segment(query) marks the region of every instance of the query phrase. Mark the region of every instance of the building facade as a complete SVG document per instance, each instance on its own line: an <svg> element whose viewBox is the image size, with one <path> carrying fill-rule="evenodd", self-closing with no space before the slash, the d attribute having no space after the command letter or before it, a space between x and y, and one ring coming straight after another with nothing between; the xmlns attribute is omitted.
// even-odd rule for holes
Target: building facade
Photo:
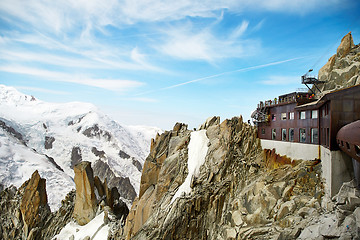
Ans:
<svg viewBox="0 0 360 240"><path fill-rule="evenodd" d="M261 139L262 147L268 149L275 149L278 154L287 156L294 159L302 159L306 160L321 159L323 168L323 175L325 177L330 196L336 194L343 182L351 180L352 176L352 166L351 159L340 150L336 138L338 131L344 126L355 121L360 119L360 85L330 92L317 99L307 93L292 93L280 96L272 101L260 102L257 109L252 114L253 122L258 126L258 137Z"/></svg>

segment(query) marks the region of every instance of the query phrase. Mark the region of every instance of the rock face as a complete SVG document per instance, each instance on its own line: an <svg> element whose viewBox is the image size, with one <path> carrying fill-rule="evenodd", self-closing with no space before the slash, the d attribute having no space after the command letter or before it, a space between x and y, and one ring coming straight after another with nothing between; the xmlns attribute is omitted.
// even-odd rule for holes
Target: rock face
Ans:
<svg viewBox="0 0 360 240"><path fill-rule="evenodd" d="M325 82L318 85L322 93L317 93L321 96L329 91L346 87L354 86L355 85L360 84L360 45L355 45L352 37L351 32L344 36L340 45L337 50L337 53L333 55L323 67L319 70L318 77L319 80ZM313 86L313 90L317 92L316 88Z"/></svg>
<svg viewBox="0 0 360 240"><path fill-rule="evenodd" d="M133 200L136 196L136 192L133 186L132 186L128 177L119 177L114 174L114 173L107 164L100 160L96 161L93 167L95 176L99 176L100 180L105 181L105 179L108 179L107 182L108 187L111 188L115 187L118 189L120 196L121 196L126 199Z"/></svg>
<svg viewBox="0 0 360 240"><path fill-rule="evenodd" d="M103 183L98 176L94 176L93 170L91 167L91 162L83 161L74 167L75 176L74 180L76 185L76 195L74 207L73 216L77 223L81 225L84 225L91 221L96 215L97 210L99 205L101 209L108 206L116 217L125 219L129 211L125 203L119 199L120 195L116 187L109 187L106 177Z"/></svg>
<svg viewBox="0 0 360 240"><path fill-rule="evenodd" d="M81 225L84 225L90 221L95 217L97 204L97 200L95 195L94 186L94 180L93 171L91 167L91 162L84 161L74 167L75 176L74 179L76 186L76 194L75 205L73 215L74 219Z"/></svg>
<svg viewBox="0 0 360 240"><path fill-rule="evenodd" d="M52 145L55 140L55 138L53 137L45 136L45 140L44 145L45 149L50 149L54 146Z"/></svg>
<svg viewBox="0 0 360 240"><path fill-rule="evenodd" d="M24 225L24 233L27 237L31 232L32 228L36 227L37 223L41 222L41 218L46 218L50 211L47 201L46 186L46 180L40 177L38 171L35 171L32 175L31 179L28 182L23 195L20 206L20 210L22 218Z"/></svg>
<svg viewBox="0 0 360 240"><path fill-rule="evenodd" d="M319 240L328 237L343 236L338 227L334 234L324 226L320 228L319 220L331 226L338 223L342 226L348 223L351 228L354 224L350 219L355 219L357 213L352 213L358 206L358 198L353 195L346 197L342 207L339 200L332 201L324 195L320 161L294 161L284 156L277 155L272 151L263 151L257 138L256 129L243 122L241 117L221 122L215 117L207 120L199 129L205 130L209 141L205 162L201 165L199 175L194 175L191 180L189 193L182 193L179 198L172 199L188 175L189 145L191 141L191 132L185 124L176 124L173 130L157 136L152 142L151 151L144 165L139 196L135 199L125 224L111 239L294 239L300 236L309 236ZM342 221L338 220L335 210L338 204L340 208L350 208L342 211ZM321 219L321 215L330 215L332 221ZM307 232L314 232L312 228L318 229L317 233L310 236ZM349 236L356 237L356 227Z"/></svg>
<svg viewBox="0 0 360 240"><path fill-rule="evenodd" d="M27 181L18 189L14 187L10 187L3 190L0 195L0 205L1 209L0 214L0 239L8 240L17 239L50 239L60 231L71 219L72 212L74 207L74 202L75 192L70 192L63 201L61 206L57 212L51 213L46 200L45 180L41 178L37 172L34 172L31 179Z"/></svg>
<svg viewBox="0 0 360 240"><path fill-rule="evenodd" d="M115 229L119 229L124 225L124 221L129 211L125 203L119 199L119 194L116 188L108 188L106 181L102 182L97 176L91 181L92 170L90 166L87 162L83 162L74 168L80 171L76 174L77 181L81 185L77 194L74 190L68 193L64 200L62 200L61 206L56 212L51 213L47 203L45 180L39 176L38 171L34 172L31 179L27 181L18 189L14 187L10 187L3 190L0 184L0 196L0 239L8 240L17 239L25 240L46 239L51 239L56 235L73 219L83 221L90 217L89 204L95 202L94 209L94 217L96 213L105 212L106 219L105 223ZM96 188L98 199L91 199L94 194ZM77 208L75 213L75 204ZM79 199L78 195L82 195ZM75 195L77 196L75 201Z"/></svg>
<svg viewBox="0 0 360 240"><path fill-rule="evenodd" d="M82 161L81 149L78 147L73 147L71 154L71 168L73 169L75 165L76 165Z"/></svg>
<svg viewBox="0 0 360 240"><path fill-rule="evenodd" d="M205 239L209 237L222 236L227 227L223 220L231 218L231 210L224 214L223 207L230 207L229 201L235 190L235 185L240 183L240 177L250 170L257 171L262 160L262 154L259 141L256 137L256 129L242 122L242 117L226 120L220 124L218 118L209 119L201 128L206 130L206 134L209 140L209 146L204 164L200 168L199 177L194 176L191 181L191 193L171 201L177 190L184 181L188 173L187 165L188 157L188 145L191 141L190 132L186 125L177 123L172 131L166 132L156 138L153 142L150 154L144 164L139 197L135 199L125 225L125 237L137 239L147 238L168 239ZM242 222L239 218L239 212L234 214L237 223ZM247 163L246 158L251 159Z"/></svg>

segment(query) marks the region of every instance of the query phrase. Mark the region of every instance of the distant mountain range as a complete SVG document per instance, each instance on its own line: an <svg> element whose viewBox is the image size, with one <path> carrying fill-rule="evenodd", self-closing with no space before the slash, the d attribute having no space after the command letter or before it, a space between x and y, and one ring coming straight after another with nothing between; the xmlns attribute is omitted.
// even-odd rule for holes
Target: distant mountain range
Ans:
<svg viewBox="0 0 360 240"><path fill-rule="evenodd" d="M71 189L75 188L73 180L73 166L83 160L92 162L94 174L99 176L103 181L106 177L110 186L116 186L119 190L122 199L130 205L139 190L142 166L150 150L151 138L161 131L159 128L142 126L124 126L111 119L92 104L79 102L63 103L50 103L41 101L32 96L26 95L11 87L0 85L0 183L4 186L14 185L18 187L29 178L34 171L38 170L41 176L47 180L46 185L51 209L55 210L60 206L60 202Z"/></svg>

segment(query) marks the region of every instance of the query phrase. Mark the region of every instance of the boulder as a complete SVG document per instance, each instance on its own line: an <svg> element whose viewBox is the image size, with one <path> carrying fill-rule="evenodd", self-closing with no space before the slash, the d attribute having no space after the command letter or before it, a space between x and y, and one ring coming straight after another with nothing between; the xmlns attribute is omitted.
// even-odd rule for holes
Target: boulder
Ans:
<svg viewBox="0 0 360 240"><path fill-rule="evenodd" d="M94 189L94 180L93 171L91 167L91 162L84 161L74 167L75 176L74 179L76 187L76 192L75 205L73 215L74 219L76 220L79 225L84 225L91 221L95 216L96 212L97 202Z"/></svg>
<svg viewBox="0 0 360 240"><path fill-rule="evenodd" d="M347 55L354 46L353 38L352 37L351 32L350 32L342 38L341 43L337 49L337 57L339 57L341 58Z"/></svg>

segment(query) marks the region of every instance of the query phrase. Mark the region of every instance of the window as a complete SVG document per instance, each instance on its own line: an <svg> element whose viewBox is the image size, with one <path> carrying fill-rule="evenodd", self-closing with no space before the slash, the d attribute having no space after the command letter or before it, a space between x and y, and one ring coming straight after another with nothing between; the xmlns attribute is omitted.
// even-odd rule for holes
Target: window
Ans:
<svg viewBox="0 0 360 240"><path fill-rule="evenodd" d="M311 131L311 143L318 144L318 128L312 128Z"/></svg>
<svg viewBox="0 0 360 240"><path fill-rule="evenodd" d="M329 113L329 104L325 104L322 108L322 115L323 117L328 115Z"/></svg>
<svg viewBox="0 0 360 240"><path fill-rule="evenodd" d="M272 140L275 140L276 138L276 129L272 129Z"/></svg>
<svg viewBox="0 0 360 240"><path fill-rule="evenodd" d="M349 152L350 150L350 146L348 142L346 142L346 147Z"/></svg>
<svg viewBox="0 0 360 240"><path fill-rule="evenodd" d="M305 111L301 111L300 114L300 119L306 119L306 112Z"/></svg>
<svg viewBox="0 0 360 240"><path fill-rule="evenodd" d="M293 142L294 140L294 128L290 128L289 131L289 141Z"/></svg>
<svg viewBox="0 0 360 240"><path fill-rule="evenodd" d="M281 120L286 120L286 115L288 114L284 113L281 113Z"/></svg>
<svg viewBox="0 0 360 240"><path fill-rule="evenodd" d="M304 128L300 128L299 133L299 140L300 142L305 143L306 141L306 132Z"/></svg>
<svg viewBox="0 0 360 240"><path fill-rule="evenodd" d="M311 113L311 118L314 119L318 118L318 111L316 110L312 110Z"/></svg>
<svg viewBox="0 0 360 240"><path fill-rule="evenodd" d="M360 156L360 146L359 146L355 144L354 147L355 147L355 151L357 156Z"/></svg>
<svg viewBox="0 0 360 240"><path fill-rule="evenodd" d="M294 119L294 112L290 112L289 115L289 119Z"/></svg>
<svg viewBox="0 0 360 240"><path fill-rule="evenodd" d="M277 115L273 114L271 116L272 121L276 121L276 116Z"/></svg>
<svg viewBox="0 0 360 240"><path fill-rule="evenodd" d="M286 129L282 129L282 141L286 141L287 130Z"/></svg>
<svg viewBox="0 0 360 240"><path fill-rule="evenodd" d="M263 127L261 130L261 134L264 135L265 133L265 129Z"/></svg>

